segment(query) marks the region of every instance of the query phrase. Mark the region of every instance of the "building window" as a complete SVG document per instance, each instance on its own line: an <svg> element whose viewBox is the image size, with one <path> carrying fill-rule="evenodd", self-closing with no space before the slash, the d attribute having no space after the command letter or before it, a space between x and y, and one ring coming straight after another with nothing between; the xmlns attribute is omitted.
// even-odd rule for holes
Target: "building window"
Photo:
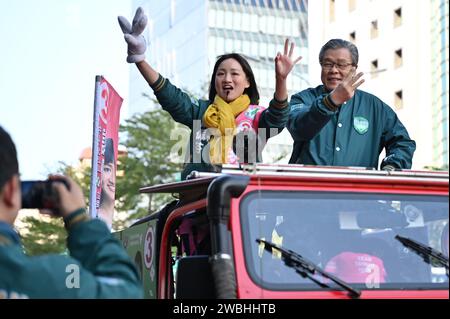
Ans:
<svg viewBox="0 0 450 319"><path fill-rule="evenodd" d="M266 70L262 69L261 70L260 74L261 78L261 81L262 87L268 87L269 85L269 78L267 73Z"/></svg>
<svg viewBox="0 0 450 319"><path fill-rule="evenodd" d="M255 14L251 14L250 17L250 31L253 32L258 32L258 16Z"/></svg>
<svg viewBox="0 0 450 319"><path fill-rule="evenodd" d="M399 49L395 51L394 58L394 67L397 68L401 67L403 63L402 50L403 49Z"/></svg>
<svg viewBox="0 0 450 319"><path fill-rule="evenodd" d="M212 9L208 12L208 26L211 27L215 27L216 25L216 11Z"/></svg>
<svg viewBox="0 0 450 319"><path fill-rule="evenodd" d="M279 51L277 50L281 50L273 43L268 43L267 50L267 52L271 54L276 54L274 53Z"/></svg>
<svg viewBox="0 0 450 319"><path fill-rule="evenodd" d="M234 51L235 51L234 44L234 42L232 38L228 37L225 40L225 53L230 53Z"/></svg>
<svg viewBox="0 0 450 319"><path fill-rule="evenodd" d="M283 35L288 36L292 36L291 31L292 28L291 27L292 19L289 18L285 18L284 21L284 28L282 36Z"/></svg>
<svg viewBox="0 0 450 319"><path fill-rule="evenodd" d="M350 0L348 1L349 5L349 12L351 12L355 10L356 8L356 0Z"/></svg>
<svg viewBox="0 0 450 319"><path fill-rule="evenodd" d="M394 27L398 27L399 26L402 24L402 8L400 7L394 11Z"/></svg>
<svg viewBox="0 0 450 319"><path fill-rule="evenodd" d="M235 42L235 51L239 53L242 53L243 51L243 49L242 40L236 39Z"/></svg>
<svg viewBox="0 0 450 319"><path fill-rule="evenodd" d="M300 36L301 24L299 19L296 19L292 20L292 30L291 32L292 36L297 37L295 36Z"/></svg>
<svg viewBox="0 0 450 319"><path fill-rule="evenodd" d="M292 88L297 91L301 89L302 85L300 76L296 75L295 75L291 77L293 78L293 84Z"/></svg>
<svg viewBox="0 0 450 319"><path fill-rule="evenodd" d="M378 75L379 71L378 64L378 60L373 60L371 63L371 76L372 78L376 78Z"/></svg>
<svg viewBox="0 0 450 319"><path fill-rule="evenodd" d="M334 22L335 20L335 0L330 0L329 5L329 18L330 22Z"/></svg>
<svg viewBox="0 0 450 319"><path fill-rule="evenodd" d="M394 105L396 110L402 109L403 107L403 94L402 90L398 90L400 91L396 91L394 95Z"/></svg>
<svg viewBox="0 0 450 319"><path fill-rule="evenodd" d="M216 38L216 47L218 53L219 51L221 55L225 50L225 43L224 38L220 37Z"/></svg>
<svg viewBox="0 0 450 319"><path fill-rule="evenodd" d="M244 31L251 31L250 22L250 14L246 13L243 13L242 16L242 23L241 30Z"/></svg>
<svg viewBox="0 0 450 319"><path fill-rule="evenodd" d="M232 29L233 25L232 23L233 19L233 12L229 11L225 11L224 20L225 18L225 23L223 27L226 29Z"/></svg>
<svg viewBox="0 0 450 319"><path fill-rule="evenodd" d="M268 56L267 47L267 43L262 42L260 43L259 44L259 56L265 58ZM271 51L270 56L272 53Z"/></svg>
<svg viewBox="0 0 450 319"><path fill-rule="evenodd" d="M278 17L276 18L275 29L276 29L275 34L280 35L284 35L284 29L283 31L284 23L284 18L280 17Z"/></svg>
<svg viewBox="0 0 450 319"><path fill-rule="evenodd" d="M349 40L354 43L356 40L356 31L354 31L350 33L349 36Z"/></svg>
<svg viewBox="0 0 450 319"><path fill-rule="evenodd" d="M375 20L371 22L371 39L377 38L378 36L378 22L379 21Z"/></svg>
<svg viewBox="0 0 450 319"><path fill-rule="evenodd" d="M220 28L224 28L225 26L224 20L225 18L225 12L223 10L219 10L217 11L216 12L216 18L215 27Z"/></svg>
<svg viewBox="0 0 450 319"><path fill-rule="evenodd" d="M233 29L238 30L240 30L242 23L242 13L238 12L234 12L233 17Z"/></svg>
<svg viewBox="0 0 450 319"><path fill-rule="evenodd" d="M252 53L248 55L250 56L250 57L256 60L259 60L260 44L261 43L256 41L258 40L252 39L251 45Z"/></svg>
<svg viewBox="0 0 450 319"><path fill-rule="evenodd" d="M268 23L268 19L266 15L264 15L259 18L259 32L263 33L269 33L267 27L269 25Z"/></svg>
<svg viewBox="0 0 450 319"><path fill-rule="evenodd" d="M273 16L268 16L267 19L267 29L269 34L274 34L275 32L275 17Z"/></svg>
<svg viewBox="0 0 450 319"><path fill-rule="evenodd" d="M242 52L247 55L251 55L253 54L252 49L252 43L249 41L245 40L244 39L243 44Z"/></svg>

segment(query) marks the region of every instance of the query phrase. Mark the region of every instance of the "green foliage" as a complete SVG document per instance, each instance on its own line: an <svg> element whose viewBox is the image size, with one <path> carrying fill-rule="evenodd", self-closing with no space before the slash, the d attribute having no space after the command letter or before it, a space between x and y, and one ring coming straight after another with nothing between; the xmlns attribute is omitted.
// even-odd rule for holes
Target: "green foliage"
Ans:
<svg viewBox="0 0 450 319"><path fill-rule="evenodd" d="M91 168L87 167L75 168L63 162L60 162L60 166L57 171L58 173L63 175L68 176L74 180L82 189L86 202L86 206L89 207L90 188L91 172Z"/></svg>
<svg viewBox="0 0 450 319"><path fill-rule="evenodd" d="M141 195L138 190L143 186L176 181L182 169L182 164L173 162L170 157L171 148L180 141L170 141L170 135L173 130L179 128L178 124L171 118L169 114L161 109L157 109L140 114L136 114L120 126L121 138L121 144L126 147L128 154L118 159L118 164L116 182L116 212L126 212L130 214L123 220L115 220L113 225L114 229L121 229L127 226L129 222L144 216L158 209L163 204L171 200L171 195L165 194ZM61 219L55 219L43 220L39 218L28 217L23 220L28 225L22 235L26 253L36 255L48 253L61 253L65 251L66 233ZM57 173L69 176L81 186L88 206L91 174L91 167L76 168L61 162Z"/></svg>
<svg viewBox="0 0 450 319"><path fill-rule="evenodd" d="M22 233L22 242L26 253L33 256L51 253L64 253L66 249L66 232L61 218L49 218L41 219L30 216L24 218L22 221L26 223L28 226L25 233Z"/></svg>
<svg viewBox="0 0 450 319"><path fill-rule="evenodd" d="M67 235L61 218L38 218L31 216L29 216L21 220L26 224L26 228L22 232L22 242L26 253L30 255L38 255L50 253L62 253L66 251L66 237ZM57 170L57 174L62 174L70 177L80 185L87 202L89 198L90 168L87 167L77 171L75 168L63 162L60 162L60 166Z"/></svg>
<svg viewBox="0 0 450 319"><path fill-rule="evenodd" d="M118 174L116 181L116 209L119 211L128 211L132 212L128 219L134 219L144 216L148 214L148 205L142 208L143 196L138 192L142 186L159 184L176 180L177 173L181 171L182 167L181 163L175 163L169 159L171 149L177 141L170 141L170 133L177 128L177 124L173 120L168 113L160 109L157 109L140 114L137 114L125 121L125 124L121 125L120 130L122 138L121 144L125 146L128 152L127 156L120 159L118 165L118 172L122 171L124 175ZM162 196L158 194L158 196L154 195L151 199L152 207L156 208L168 199L167 196Z"/></svg>
<svg viewBox="0 0 450 319"><path fill-rule="evenodd" d="M290 153L290 152L286 150L282 150L273 160L273 163L277 163L286 158Z"/></svg>
<svg viewBox="0 0 450 319"><path fill-rule="evenodd" d="M449 168L448 164L444 164L442 167L432 166L433 165L424 166L424 169L436 171L448 171L449 169Z"/></svg>

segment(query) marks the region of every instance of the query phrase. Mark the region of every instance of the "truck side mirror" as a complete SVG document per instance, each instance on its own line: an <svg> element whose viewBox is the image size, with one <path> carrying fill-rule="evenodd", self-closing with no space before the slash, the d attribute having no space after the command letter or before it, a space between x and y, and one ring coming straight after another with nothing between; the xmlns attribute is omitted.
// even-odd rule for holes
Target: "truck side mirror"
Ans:
<svg viewBox="0 0 450 319"><path fill-rule="evenodd" d="M205 255L199 255L195 256L190 256L182 257L178 262L176 278L176 299L210 299L215 298L214 282L209 262L209 256Z"/></svg>

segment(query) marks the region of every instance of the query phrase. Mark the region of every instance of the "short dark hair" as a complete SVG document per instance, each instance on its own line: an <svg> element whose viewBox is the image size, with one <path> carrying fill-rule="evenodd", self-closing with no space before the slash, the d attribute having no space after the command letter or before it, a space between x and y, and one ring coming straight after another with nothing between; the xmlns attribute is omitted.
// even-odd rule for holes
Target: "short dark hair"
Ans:
<svg viewBox="0 0 450 319"><path fill-rule="evenodd" d="M217 93L215 86L215 79L218 68L223 61L229 59L235 59L241 66L249 82L250 86L244 90L244 94L246 94L249 96L251 104L258 105L260 96L258 91L257 86L253 72L248 62L242 55L235 53L229 53L231 54L226 54L219 56L214 66L210 84L209 93L209 99L212 103Z"/></svg>
<svg viewBox="0 0 450 319"><path fill-rule="evenodd" d="M14 143L11 138L9 134L0 126L0 192L8 180L13 176L19 173L19 169L16 149Z"/></svg>
<svg viewBox="0 0 450 319"><path fill-rule="evenodd" d="M321 63L323 62L323 58L327 50L335 49L339 49L343 48L348 49L351 55L353 65L358 65L359 55L357 47L352 43L348 41L341 39L330 39L321 49L319 55L319 62Z"/></svg>
<svg viewBox="0 0 450 319"><path fill-rule="evenodd" d="M114 157L114 142L112 138L106 138L105 141L105 146L104 163L106 164L113 163L115 162Z"/></svg>

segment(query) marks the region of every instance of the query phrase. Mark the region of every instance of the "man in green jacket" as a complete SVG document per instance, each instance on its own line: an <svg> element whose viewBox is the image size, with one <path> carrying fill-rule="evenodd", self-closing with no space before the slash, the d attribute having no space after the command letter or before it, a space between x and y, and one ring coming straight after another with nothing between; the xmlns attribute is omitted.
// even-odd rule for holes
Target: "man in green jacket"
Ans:
<svg viewBox="0 0 450 319"><path fill-rule="evenodd" d="M58 194L59 200L56 204L59 213L63 219L68 233L67 245L71 256L59 255L46 255L31 257L24 254L19 235L13 228L14 222L21 207L21 187L15 146L8 133L0 126L0 299L9 298L141 298L143 294L137 271L120 243L112 236L105 223L98 219L90 219L85 210L84 198L80 187L69 178L61 176L51 176L52 184L52 191Z"/></svg>
<svg viewBox="0 0 450 319"><path fill-rule="evenodd" d="M358 62L358 51L355 45L347 41L339 39L332 39L323 46L319 55L319 61L322 67L321 78L323 84L315 88L310 88L293 95L291 99L291 109L287 126L294 140L294 145L290 163L301 164L339 166L354 166L378 168L378 158L384 148L387 156L382 160L380 168L387 170L411 168L413 154L417 145L410 138L406 129L391 108L377 97L366 92L356 89L364 82L361 72L356 73Z"/></svg>

